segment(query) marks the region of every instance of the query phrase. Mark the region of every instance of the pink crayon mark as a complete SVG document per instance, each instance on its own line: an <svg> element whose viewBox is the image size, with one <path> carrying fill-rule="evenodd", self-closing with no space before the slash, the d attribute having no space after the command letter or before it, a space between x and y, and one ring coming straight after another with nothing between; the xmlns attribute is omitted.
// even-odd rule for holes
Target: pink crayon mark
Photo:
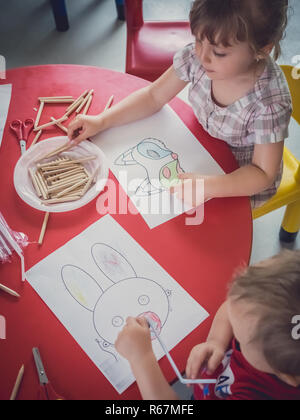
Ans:
<svg viewBox="0 0 300 420"><path fill-rule="evenodd" d="M107 265L115 265L115 266L119 264L119 262L117 258L113 255L110 255L110 257L105 256L105 261L103 262Z"/></svg>
<svg viewBox="0 0 300 420"><path fill-rule="evenodd" d="M183 169L181 168L179 162L177 164L177 173L180 174L184 173Z"/></svg>
<svg viewBox="0 0 300 420"><path fill-rule="evenodd" d="M150 312L145 312L139 315L138 317L146 317L151 318L155 325L155 330L158 336L161 333L162 325L161 321L158 315L153 312L148 311ZM153 340L156 338L153 332L151 330L151 340Z"/></svg>
<svg viewBox="0 0 300 420"><path fill-rule="evenodd" d="M178 159L178 155L176 153L172 153L172 157L175 161L176 160Z"/></svg>
<svg viewBox="0 0 300 420"><path fill-rule="evenodd" d="M163 174L165 178L169 179L171 176L171 172L169 168L165 167L163 170Z"/></svg>

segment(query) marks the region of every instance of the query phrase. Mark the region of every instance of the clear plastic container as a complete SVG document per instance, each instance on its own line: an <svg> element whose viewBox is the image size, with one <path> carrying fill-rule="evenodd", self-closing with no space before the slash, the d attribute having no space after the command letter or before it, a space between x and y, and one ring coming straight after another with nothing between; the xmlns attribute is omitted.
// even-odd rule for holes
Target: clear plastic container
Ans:
<svg viewBox="0 0 300 420"><path fill-rule="evenodd" d="M17 193L23 201L33 208L44 212L55 213L71 211L82 207L94 199L104 188L107 182L109 170L107 160L104 154L99 148L89 141L83 141L78 145L67 151L60 154L61 157L67 156L73 158L83 158L89 155L96 155L97 159L82 163L90 174L94 173L96 169L100 166L97 178L97 182L89 189L85 195L76 201L53 204L44 204L37 195L33 186L29 173L29 168L35 169L37 160L42 156L63 145L68 141L68 137L64 136L50 138L40 142L29 148L27 152L20 158L16 165L14 173L14 185ZM46 162L55 159L55 157L43 160Z"/></svg>
<svg viewBox="0 0 300 420"><path fill-rule="evenodd" d="M23 233L14 231L10 228L0 211L0 263L4 263L9 261L13 251L18 251L18 253L22 253L23 248L25 248L28 244L28 237Z"/></svg>

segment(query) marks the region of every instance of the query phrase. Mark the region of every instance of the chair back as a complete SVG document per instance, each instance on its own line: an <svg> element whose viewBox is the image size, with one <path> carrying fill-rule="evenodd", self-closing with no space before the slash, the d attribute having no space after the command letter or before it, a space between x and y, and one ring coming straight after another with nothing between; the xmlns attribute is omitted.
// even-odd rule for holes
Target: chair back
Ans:
<svg viewBox="0 0 300 420"><path fill-rule="evenodd" d="M131 31L136 30L143 26L144 22L143 15L143 0L125 0L125 14L127 26L127 30L131 32Z"/></svg>
<svg viewBox="0 0 300 420"><path fill-rule="evenodd" d="M292 115L295 120L300 124L300 77L297 73L297 69L294 67L290 65L281 65L281 67L284 73L287 80L292 98L293 108L293 113Z"/></svg>

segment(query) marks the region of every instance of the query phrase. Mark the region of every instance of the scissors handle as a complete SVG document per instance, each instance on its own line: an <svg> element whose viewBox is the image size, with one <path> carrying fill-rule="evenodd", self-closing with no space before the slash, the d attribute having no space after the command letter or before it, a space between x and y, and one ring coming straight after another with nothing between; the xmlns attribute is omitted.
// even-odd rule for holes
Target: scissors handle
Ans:
<svg viewBox="0 0 300 420"><path fill-rule="evenodd" d="M16 134L18 140L20 141L22 138L23 134L22 125L22 121L18 120L13 120L10 125L10 129Z"/></svg>
<svg viewBox="0 0 300 420"><path fill-rule="evenodd" d="M27 141L29 133L30 133L33 128L34 124L34 120L31 118L29 118L25 120L23 124L23 136L22 140Z"/></svg>
<svg viewBox="0 0 300 420"><path fill-rule="evenodd" d="M50 382L46 383L48 384L40 385L38 397L39 400L64 400L66 399L58 395L53 388Z"/></svg>

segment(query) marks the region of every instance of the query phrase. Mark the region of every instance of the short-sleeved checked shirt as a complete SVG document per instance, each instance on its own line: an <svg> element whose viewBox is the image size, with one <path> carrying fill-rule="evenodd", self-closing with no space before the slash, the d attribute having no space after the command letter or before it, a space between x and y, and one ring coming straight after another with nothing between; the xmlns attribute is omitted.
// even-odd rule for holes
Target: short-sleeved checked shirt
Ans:
<svg viewBox="0 0 300 420"><path fill-rule="evenodd" d="M220 107L213 101L211 93L211 80L207 75L195 52L195 43L188 45L174 55L174 66L176 73L180 79L191 83L189 94L189 99L195 114L203 128L212 136L225 141L230 147L240 166L246 165L252 162L253 153L255 144L263 144L280 142L288 137L288 128L292 111L291 98L288 86L284 75L279 66L269 57L264 71L251 91L243 97L227 107ZM264 191L251 197L252 208L259 207L276 193L281 181L283 164L275 181L271 187Z"/></svg>

